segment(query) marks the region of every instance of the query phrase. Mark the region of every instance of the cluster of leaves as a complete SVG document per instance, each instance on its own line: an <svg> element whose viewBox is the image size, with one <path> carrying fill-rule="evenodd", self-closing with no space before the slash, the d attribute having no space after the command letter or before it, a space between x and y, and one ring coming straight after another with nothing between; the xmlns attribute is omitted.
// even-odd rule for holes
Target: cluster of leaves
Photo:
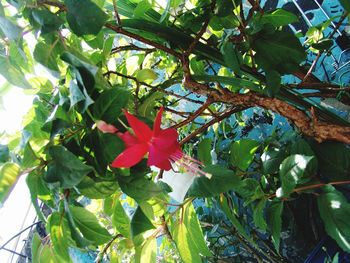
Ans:
<svg viewBox="0 0 350 263"><path fill-rule="evenodd" d="M277 136L263 142L247 139L235 140L233 126L229 119L216 119L226 107L221 103L214 103L196 120L190 119L198 104L203 104L204 97L195 98L178 85L182 79L182 64L172 55L187 49L194 39L191 35L201 30L202 24L208 23L206 41L194 44L189 63L193 79L210 84L218 83L230 92L245 93L252 91L265 96L275 96L303 109L311 104L281 87L281 77L297 70L306 57L306 52L297 37L282 28L299 20L296 16L282 9L267 12L252 6L247 19L242 20L242 1L167 1L167 6L162 6L156 1L128 1L80 0L51 1L39 0L7 0L0 3L0 73L9 83L35 95L32 108L25 117L22 132L12 135L6 135L7 143L0 146L0 201L4 202L20 175L26 174L32 201L40 219L46 223L49 239L41 240L39 236L34 236L32 246L32 259L36 262L70 262L69 247L98 251L98 262L107 257L110 262L133 259L137 262L155 262L156 258L169 262L200 262L204 256L210 261L216 254L209 250L201 226L209 227L199 221L192 200L201 199L215 201L228 223L228 230L239 233L242 243L264 254L252 232L246 227L253 223L253 230L269 234L278 253L280 246L280 238L285 202L297 202L301 193L314 194L327 232L345 251L350 251L350 224L342 219L349 217L349 203L335 185L345 185L350 169L350 151L345 145L332 143L322 144L302 139L292 143L285 143ZM129 109L150 125L157 109L161 104L170 112L186 118L179 124L168 114L168 125L179 127L180 139L191 138L183 149L189 154L197 153L197 157L205 166L204 170L213 177L196 177L183 204L173 204L168 194L172 190L164 183L155 179L161 175L147 167L145 160L130 169L112 169L109 165L124 148L122 140L117 136L100 132L95 127L95 121L101 120L114 125L121 131L125 130L122 108ZM207 128L211 125L215 131L216 145L198 135L201 127ZM238 214L235 205L241 201L252 216L251 222ZM52 212L48 219L41 211L39 201L51 208ZM190 112L177 111L181 103L189 103ZM35 75L42 67L53 76ZM209 116L216 120L208 126L203 126ZM217 154L218 164L212 158L213 153ZM328 119L335 116L323 111ZM316 49L321 39L312 44Z"/></svg>

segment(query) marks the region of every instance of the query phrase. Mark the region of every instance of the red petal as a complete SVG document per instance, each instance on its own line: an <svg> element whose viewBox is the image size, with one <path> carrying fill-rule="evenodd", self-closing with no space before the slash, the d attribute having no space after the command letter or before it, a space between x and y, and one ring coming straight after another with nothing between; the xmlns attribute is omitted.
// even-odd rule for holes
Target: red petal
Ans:
<svg viewBox="0 0 350 263"><path fill-rule="evenodd" d="M165 152L162 151L153 146L150 146L149 149L149 153L147 165L150 166L155 166L161 169L167 170L171 169L170 157L169 153Z"/></svg>
<svg viewBox="0 0 350 263"><path fill-rule="evenodd" d="M138 119L133 115L126 111L125 110L125 115L129 124L133 130L137 138L142 141L147 142L151 139L152 135L152 132L150 128L143 122Z"/></svg>
<svg viewBox="0 0 350 263"><path fill-rule="evenodd" d="M136 144L140 144L140 141L133 135L128 132L124 132L126 133L118 133L118 136L124 141L126 148L128 148Z"/></svg>
<svg viewBox="0 0 350 263"><path fill-rule="evenodd" d="M167 129L165 130L161 130L156 137L153 137L152 144L153 145L157 148L163 149L163 151L171 151L170 149L178 148L179 146L179 144L177 140L178 136L178 134L176 130L174 129Z"/></svg>
<svg viewBox="0 0 350 263"><path fill-rule="evenodd" d="M147 152L148 150L148 145L146 144L136 144L124 150L120 155L119 154L116 158L112 163L111 166L115 168L127 168L132 166L136 164L141 161L141 160Z"/></svg>
<svg viewBox="0 0 350 263"><path fill-rule="evenodd" d="M153 129L154 135L157 135L160 131L161 122L163 110L163 107L161 107L158 112L156 116L155 123L154 121Z"/></svg>

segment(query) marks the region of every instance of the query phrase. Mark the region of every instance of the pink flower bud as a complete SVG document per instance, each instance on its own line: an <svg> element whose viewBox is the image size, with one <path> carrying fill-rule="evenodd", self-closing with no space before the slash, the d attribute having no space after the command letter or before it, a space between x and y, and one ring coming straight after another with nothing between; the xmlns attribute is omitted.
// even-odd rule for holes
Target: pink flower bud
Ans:
<svg viewBox="0 0 350 263"><path fill-rule="evenodd" d="M96 125L99 130L104 133L111 133L113 134L117 132L119 130L116 127L110 124L108 124L104 121L102 120L98 120L97 122L96 120Z"/></svg>

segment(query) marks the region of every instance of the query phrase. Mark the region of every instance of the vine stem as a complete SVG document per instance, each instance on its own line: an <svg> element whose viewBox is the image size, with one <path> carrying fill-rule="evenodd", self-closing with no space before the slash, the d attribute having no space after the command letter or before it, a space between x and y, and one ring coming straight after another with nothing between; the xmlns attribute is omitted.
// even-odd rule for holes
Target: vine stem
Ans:
<svg viewBox="0 0 350 263"><path fill-rule="evenodd" d="M339 185L350 184L350 180L345 180L347 181L341 181L326 183L321 183L307 186L296 188L292 191L297 193L303 191L317 188L328 185ZM273 194L268 196L268 199L275 197L276 197L276 194Z"/></svg>

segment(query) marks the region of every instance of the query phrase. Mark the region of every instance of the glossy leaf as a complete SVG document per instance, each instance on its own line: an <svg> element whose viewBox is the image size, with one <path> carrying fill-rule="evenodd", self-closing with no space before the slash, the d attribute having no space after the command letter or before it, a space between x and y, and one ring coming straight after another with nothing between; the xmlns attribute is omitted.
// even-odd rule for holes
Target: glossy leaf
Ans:
<svg viewBox="0 0 350 263"><path fill-rule="evenodd" d="M8 161L9 157L9 149L7 145L4 145L0 144L0 163L3 163Z"/></svg>
<svg viewBox="0 0 350 263"><path fill-rule="evenodd" d="M88 240L93 242L96 245L100 245L106 243L112 239L112 237L106 229L100 225L98 220L97 219L94 214L84 208L75 206L71 206L70 208L74 221L82 234L83 234L84 238L88 239Z"/></svg>
<svg viewBox="0 0 350 263"><path fill-rule="evenodd" d="M145 68L138 71L136 75L136 79L141 82L144 82L148 80L153 81L157 79L158 77L158 76L154 70Z"/></svg>
<svg viewBox="0 0 350 263"><path fill-rule="evenodd" d="M119 188L118 182L114 181L109 181L98 178L92 178L87 176L85 177L84 177L82 181L76 186L80 193L91 199L101 199L106 198L110 196L116 192Z"/></svg>
<svg viewBox="0 0 350 263"><path fill-rule="evenodd" d="M209 251L204 239L204 237L196 214L192 204L190 203L183 207L184 210L182 215L182 219L175 223L172 229L172 236L174 240L180 254L181 258L184 262L201 262L201 256L211 256L211 252Z"/></svg>
<svg viewBox="0 0 350 263"><path fill-rule="evenodd" d="M8 58L1 55L0 56L0 74L10 83L15 86L26 89L30 89L31 85L29 83L26 79L22 71L18 69L13 65L10 62Z"/></svg>
<svg viewBox="0 0 350 263"><path fill-rule="evenodd" d="M20 168L17 164L13 163L5 163L0 169L0 204L3 204L6 200L13 188L17 181L18 177L20 174Z"/></svg>
<svg viewBox="0 0 350 263"><path fill-rule="evenodd" d="M141 208L142 207L138 206L131 220L131 237L134 239L139 235L147 231L148 230L156 228L154 226L144 213Z"/></svg>
<svg viewBox="0 0 350 263"><path fill-rule="evenodd" d="M236 189L240 182L242 177L237 176L233 171L219 165L213 165L205 167L204 171L212 175L210 179L204 176L196 177L188 191L188 196L199 197L210 197L219 195L221 193L226 192L233 189Z"/></svg>
<svg viewBox="0 0 350 263"><path fill-rule="evenodd" d="M49 148L49 153L52 159L48 166L47 172L45 176L45 180L49 183L59 183L60 187L65 188L70 188L75 186L89 173L93 171L93 168L85 164L81 161L72 153L68 151L65 147L61 146L53 146Z"/></svg>
<svg viewBox="0 0 350 263"><path fill-rule="evenodd" d="M348 0L339 0L342 5L347 12L350 12L350 4Z"/></svg>
<svg viewBox="0 0 350 263"><path fill-rule="evenodd" d="M117 198L114 202L114 209L112 217L112 221L113 225L119 233L121 233L124 237L129 238L131 238L130 233L131 229L130 220L129 216L127 215L121 203Z"/></svg>
<svg viewBox="0 0 350 263"><path fill-rule="evenodd" d="M271 174L276 173L278 170L279 172L279 167L282 162L285 158L285 152L279 149L275 148L270 148L261 155L261 157L264 173Z"/></svg>
<svg viewBox="0 0 350 263"><path fill-rule="evenodd" d="M118 181L122 191L128 195L133 198L138 202L140 202L148 200L152 197L160 194L164 191L156 184L154 182L144 178L138 178L128 182L124 180L120 180Z"/></svg>
<svg viewBox="0 0 350 263"><path fill-rule="evenodd" d="M283 210L283 202L279 201L275 201L277 202L272 202L268 208L267 209L267 220L271 234L272 240L275 248L277 252L279 252L280 244L280 238L282 227L282 218L281 218Z"/></svg>
<svg viewBox="0 0 350 263"><path fill-rule="evenodd" d="M235 47L230 41L225 41L221 48L221 52L223 55L226 63L236 74L240 74L242 72L241 71L240 67L243 61L242 55L239 52Z"/></svg>
<svg viewBox="0 0 350 263"><path fill-rule="evenodd" d="M285 26L299 21L298 17L295 14L285 10L286 9L277 9L273 11L262 16L261 21L264 23L270 23L276 27Z"/></svg>
<svg viewBox="0 0 350 263"><path fill-rule="evenodd" d="M129 91L127 89L120 87L113 87L113 88L102 92L98 98L93 106L93 114L96 119L103 120L109 123L117 123L118 116L122 113L122 108L126 108L130 95Z"/></svg>
<svg viewBox="0 0 350 263"><path fill-rule="evenodd" d="M266 72L266 81L267 85L266 88L266 92L269 96L273 96L278 93L281 85L281 76L278 72L274 70L271 70Z"/></svg>
<svg viewBox="0 0 350 263"><path fill-rule="evenodd" d="M68 237L69 233L67 233L67 228L65 227L64 220L63 216L58 212L53 212L55 213L52 213L48 220L51 242L52 240L54 250L56 254L66 262L71 262L68 250Z"/></svg>
<svg viewBox="0 0 350 263"><path fill-rule="evenodd" d="M280 166L280 170L279 173L282 184L281 191L278 192L278 196L288 196L294 189L297 184L302 180L308 178L302 178L305 176L312 176L316 170L315 157L296 154L297 155L292 155L288 157L284 160ZM306 170L309 165L309 171Z"/></svg>
<svg viewBox="0 0 350 263"><path fill-rule="evenodd" d="M212 163L211 153L212 145L212 140L208 138L201 140L198 145L198 159L205 165L211 165Z"/></svg>
<svg viewBox="0 0 350 263"><path fill-rule="evenodd" d="M11 40L18 41L19 41L22 36L22 29L7 18L3 16L0 16L0 29L7 38Z"/></svg>
<svg viewBox="0 0 350 263"><path fill-rule="evenodd" d="M97 35L106 21L108 17L95 3L90 0L64 0L68 10L67 13L67 20L70 27L75 34L79 36L90 34Z"/></svg>
<svg viewBox="0 0 350 263"><path fill-rule="evenodd" d="M157 256L157 242L156 238L152 238L152 237L145 240L145 242L141 245L141 249L138 251L137 249L136 252L135 258L136 258L135 262L138 263L148 262L153 263L151 262L156 262Z"/></svg>
<svg viewBox="0 0 350 263"><path fill-rule="evenodd" d="M253 219L254 223L261 231L265 232L267 228L267 224L265 219L264 216L264 211L266 204L266 200L264 199L259 200L255 206L254 204L253 211Z"/></svg>
<svg viewBox="0 0 350 263"><path fill-rule="evenodd" d="M350 217L350 204L341 192L338 191L332 186L329 185L323 188L324 193L323 193L317 197L318 207L319 211L325 227L327 234L337 241L338 245L346 252L350 252L350 221L348 220Z"/></svg>
<svg viewBox="0 0 350 263"><path fill-rule="evenodd" d="M314 150L318 159L319 166L321 174L333 179L334 180L347 180L349 175L350 167L350 149L343 144L335 143L323 143L321 144L313 144L312 147Z"/></svg>
<svg viewBox="0 0 350 263"><path fill-rule="evenodd" d="M298 39L292 34L282 31L277 31L273 33L257 33L262 35L262 37L257 38L253 43L252 47L256 52L255 58L258 65L266 71L270 70L274 70L280 73L290 73L297 69L298 65L306 58L306 54Z"/></svg>
<svg viewBox="0 0 350 263"><path fill-rule="evenodd" d="M254 242L243 226L240 222L236 215L234 214L232 210L229 206L226 197L223 195L221 195L220 198L220 202L222 211L224 212L226 216L230 221L233 226L238 232L241 235L252 244L254 244Z"/></svg>
<svg viewBox="0 0 350 263"><path fill-rule="evenodd" d="M232 165L239 168L240 170L245 171L250 165L254 158L254 155L260 144L257 141L249 139L242 139L240 140L235 142L231 144L230 151L230 161Z"/></svg>

